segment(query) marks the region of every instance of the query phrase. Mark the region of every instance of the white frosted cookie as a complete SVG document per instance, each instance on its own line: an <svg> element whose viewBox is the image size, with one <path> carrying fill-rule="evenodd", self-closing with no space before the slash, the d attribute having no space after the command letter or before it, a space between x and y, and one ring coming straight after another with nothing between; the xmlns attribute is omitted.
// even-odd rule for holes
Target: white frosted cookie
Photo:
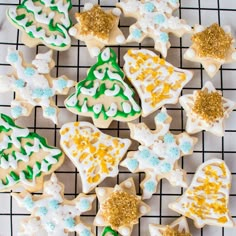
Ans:
<svg viewBox="0 0 236 236"><path fill-rule="evenodd" d="M145 172L145 178L140 184L143 191L142 199L148 199L155 193L158 183L161 179L165 178L174 186L187 187L185 171L179 167L178 160L183 156L192 154L194 146L197 142L197 138L191 137L185 132L174 136L169 130L172 119L167 113L166 109L162 108L161 112L158 113L155 118L156 128L154 131L150 130L144 123L135 124L129 123L129 127L131 132L131 138L137 141L141 144L138 148L138 151L134 151L128 152L127 158L120 165L129 169L132 173Z"/></svg>
<svg viewBox="0 0 236 236"><path fill-rule="evenodd" d="M72 3L71 0L56 0L58 1L44 0L37 1L31 0L25 0L16 7L12 7L7 10L7 17L10 23L12 24L22 32L22 42L29 47L34 47L41 43L52 49L60 51L67 50L71 45L71 40L68 31L72 24L69 16L69 12L72 7Z"/></svg>
<svg viewBox="0 0 236 236"><path fill-rule="evenodd" d="M112 229L118 231L119 234L123 236L130 236L132 232L133 226L138 223L139 218L146 214L150 211L150 207L142 201L141 202L141 197L136 195L136 191L133 179L129 178L113 188L107 187L96 187L96 193L100 206L100 208L94 220L94 226L108 226Z"/></svg>
<svg viewBox="0 0 236 236"><path fill-rule="evenodd" d="M231 33L231 27L227 26L220 27L217 23L215 23L208 27L206 27L199 25L195 25L192 37L192 44L190 48L184 53L184 59L195 62L201 63L207 73L211 78L215 76L219 69L223 64L229 63L236 62L236 51L234 45L235 41Z"/></svg>
<svg viewBox="0 0 236 236"><path fill-rule="evenodd" d="M191 184L182 196L178 198L175 202L169 204L169 208L193 220L196 227L201 228L206 225L211 225L223 227L234 227L235 223L230 215L228 206L229 198L229 194L231 183L231 174L226 164L223 160L217 159L212 159L207 161L200 165L196 172L194 176Z"/></svg>
<svg viewBox="0 0 236 236"><path fill-rule="evenodd" d="M136 23L130 26L129 31L130 33L127 39L127 42L136 42L140 43L147 37L154 39L155 49L161 53L163 57L167 57L167 52L171 45L169 38L169 33L173 33L176 37L182 37L183 34L191 32L191 28L183 19L179 19L179 17L172 16L173 11L179 8L179 0L163 0L159 1L153 0L124 0L116 4L117 7L121 8L123 12L126 17L132 17L137 19Z"/></svg>
<svg viewBox="0 0 236 236"><path fill-rule="evenodd" d="M124 69L126 75L137 91L139 95L141 101L142 109L142 116L145 117L157 110L166 104L174 104L178 102L178 99L182 89L193 77L193 73L190 71L177 68L158 56L150 50L142 49L141 50L129 49L127 53L125 54L124 59L125 60Z"/></svg>
<svg viewBox="0 0 236 236"><path fill-rule="evenodd" d="M84 10L80 13L76 13L75 18L79 22L69 29L69 34L79 40L84 41L88 49L91 56L94 57L98 56L102 48L107 45L119 45L125 43L125 38L118 26L121 12L119 8L115 8L108 10L104 10L98 5L94 5L91 3L85 3Z"/></svg>
<svg viewBox="0 0 236 236"><path fill-rule="evenodd" d="M62 148L66 154L71 160L79 171L82 181L82 187L84 193L88 193L104 180L105 178L109 177L113 177L117 176L118 172L118 165L121 160L127 151L132 142L128 139L116 138L105 134L100 131L89 122L71 122L73 123L64 124L60 130L61 138L60 143Z"/></svg>
<svg viewBox="0 0 236 236"><path fill-rule="evenodd" d="M24 207L26 210L30 212L30 216L26 217L21 223L20 234L29 236L36 235L44 235L46 234L52 236L64 236L69 235L70 232L77 232L81 236L94 236L92 229L92 227L84 223L80 220L80 215L92 209L92 204L95 199L95 194L91 195L79 194L76 198L72 200L68 200L64 198L64 185L59 182L55 174L52 174L51 179L44 183L43 195L33 195L25 191L20 193L13 193L12 195L19 205L20 207Z"/></svg>
<svg viewBox="0 0 236 236"><path fill-rule="evenodd" d="M108 128L110 124L113 120L125 122L132 121L139 117L141 113L141 109L139 106L133 90L129 84L124 81L125 76L124 73L119 66L117 62L117 57L114 51L110 48L105 48L99 55L97 59L97 63L90 68L85 79L80 81L76 86L76 91L65 100L65 105L67 109L76 114L83 116L91 117L96 127L103 128Z"/></svg>
<svg viewBox="0 0 236 236"><path fill-rule="evenodd" d="M45 138L33 132L26 128L22 128L16 125L12 119L4 114L0 114L0 188L0 192L3 192L17 189L18 187L22 187L31 192L40 190L42 188L44 176L49 175L61 166L64 160L64 155L61 150L53 146L49 146Z"/></svg>
<svg viewBox="0 0 236 236"><path fill-rule="evenodd" d="M69 89L75 85L74 81L70 80L64 75L57 78L53 78L50 73L55 64L52 58L52 50L45 53L37 54L32 62L28 63L24 60L23 55L20 51L14 50L10 48L8 50L7 61L14 69L12 73L7 75L0 75L0 92L6 92L11 91L16 93L15 99L11 103L11 114L14 119L23 116L30 116L32 109L36 106L41 106L43 111L43 116L46 118L51 120L55 123L57 123L57 119L58 109L54 101L54 96L59 94L64 95L68 94Z"/></svg>
<svg viewBox="0 0 236 236"><path fill-rule="evenodd" d="M221 92L217 91L214 87L212 83L208 81L201 90L196 90L191 94L184 95L180 97L179 101L181 105L184 109L187 116L186 131L191 134L199 132L203 130L207 131L218 136L224 136L224 120L229 116L232 111L236 106L236 103L223 97L222 96Z"/></svg>
<svg viewBox="0 0 236 236"><path fill-rule="evenodd" d="M186 218L185 217L181 217L171 223L170 225L163 225L153 224L149 224L149 228L150 236L191 236Z"/></svg>

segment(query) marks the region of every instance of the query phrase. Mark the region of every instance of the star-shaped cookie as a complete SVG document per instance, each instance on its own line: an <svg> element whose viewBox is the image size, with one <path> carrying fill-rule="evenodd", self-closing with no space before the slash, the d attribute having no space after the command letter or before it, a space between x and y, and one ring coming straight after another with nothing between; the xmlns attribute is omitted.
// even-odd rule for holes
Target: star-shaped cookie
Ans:
<svg viewBox="0 0 236 236"><path fill-rule="evenodd" d="M187 187L185 171L178 166L178 161L181 156L192 154L193 148L197 141L197 138L191 137L185 132L174 136L169 130L172 119L167 113L166 109L162 108L161 112L155 116L156 130L152 131L143 123L135 124L130 123L128 124L131 131L131 138L138 141L141 145L138 147L139 151L134 151L128 152L127 158L120 165L126 167L133 173L142 172L146 173L145 179L141 183L141 187L143 191L143 199L149 199L156 191L157 185L161 178L166 178L173 186L178 186Z"/></svg>
<svg viewBox="0 0 236 236"><path fill-rule="evenodd" d="M186 131L191 134L199 132L203 130L208 131L218 136L224 136L224 121L229 115L236 106L236 103L226 98L222 97L221 92L217 91L216 90L211 82L207 81L201 90L197 91L198 90L194 91L192 95L190 94L184 95L180 97L179 102L186 112L187 118Z"/></svg>
<svg viewBox="0 0 236 236"><path fill-rule="evenodd" d="M98 5L94 5L91 3L86 3L84 6L84 11L80 13L76 13L75 16L78 23L73 26L69 31L69 34L79 40L84 41L88 49L91 56L94 57L98 56L102 48L106 45L116 45L125 43L125 38L123 34L119 28L118 29L119 20L121 12L119 8L114 8L111 10L104 10Z"/></svg>
<svg viewBox="0 0 236 236"><path fill-rule="evenodd" d="M131 25L129 29L130 33L127 39L127 42L136 42L140 43L147 37L153 38L155 45L155 49L161 53L163 57L167 57L167 51L171 45L169 39L169 33L172 33L178 37L182 37L184 33L188 33L191 31L191 27L186 24L184 20L180 19L177 17L172 16L173 11L175 11L179 6L178 0L164 0L160 1L152 0L124 0L116 4L117 7L121 8L125 16L130 17L136 18L137 20L136 24Z"/></svg>
<svg viewBox="0 0 236 236"><path fill-rule="evenodd" d="M177 235L182 236L191 236L186 218L184 217L180 217L169 225L163 225L153 224L149 224L149 228L150 236L173 236Z"/></svg>
<svg viewBox="0 0 236 236"><path fill-rule="evenodd" d="M235 41L231 33L231 28L228 26L221 27L215 23L208 27L205 27L197 24L194 28L194 32L192 36L192 44L190 48L186 51L184 55L184 59L195 62L201 63L208 75L212 78L215 76L219 69L223 64L229 63L236 62L236 51L234 45Z"/></svg>
<svg viewBox="0 0 236 236"><path fill-rule="evenodd" d="M133 225L138 223L138 219L142 216L146 214L150 211L150 207L142 201L141 202L141 197L136 195L135 185L133 179L129 178L120 184L115 186L114 188L106 187L99 187L95 189L100 206L100 208L94 220L94 225L99 226L110 226L114 230L118 231L122 236L128 236L132 234Z"/></svg>

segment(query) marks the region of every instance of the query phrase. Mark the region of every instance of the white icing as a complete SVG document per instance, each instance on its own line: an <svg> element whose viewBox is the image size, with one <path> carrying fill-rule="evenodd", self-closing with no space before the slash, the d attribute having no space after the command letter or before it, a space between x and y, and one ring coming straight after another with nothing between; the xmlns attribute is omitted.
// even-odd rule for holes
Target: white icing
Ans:
<svg viewBox="0 0 236 236"><path fill-rule="evenodd" d="M147 212L147 208L145 206L141 206L139 209L139 210L141 214L145 214Z"/></svg>
<svg viewBox="0 0 236 236"><path fill-rule="evenodd" d="M127 188L131 188L133 186L132 182L128 181L125 182L125 187Z"/></svg>
<svg viewBox="0 0 236 236"><path fill-rule="evenodd" d="M130 233L130 228L128 227L121 227L120 226L119 231L123 236L127 236L130 235L131 231Z"/></svg>
<svg viewBox="0 0 236 236"><path fill-rule="evenodd" d="M235 60L236 62L236 52L233 52L231 56L233 60Z"/></svg>
<svg viewBox="0 0 236 236"><path fill-rule="evenodd" d="M122 102L122 107L124 112L127 114L129 114L130 113L132 108L131 107L129 103L128 102L124 102L123 104Z"/></svg>
<svg viewBox="0 0 236 236"><path fill-rule="evenodd" d="M82 94L90 96L94 96L96 94L97 90L99 87L99 82L95 81L94 83L94 87L93 87L89 89L88 89L84 87L82 87L80 91L81 91Z"/></svg>
<svg viewBox="0 0 236 236"><path fill-rule="evenodd" d="M97 187L96 192L98 195L103 197L104 196L105 196L106 191L102 188L98 188Z"/></svg>
<svg viewBox="0 0 236 236"><path fill-rule="evenodd" d="M89 3L85 3L84 6L84 11L88 11L92 9L94 5L93 4L88 2Z"/></svg>
<svg viewBox="0 0 236 236"><path fill-rule="evenodd" d="M87 101L85 100L82 106L81 111L84 112L88 112Z"/></svg>
<svg viewBox="0 0 236 236"><path fill-rule="evenodd" d="M101 50L97 47L94 47L90 49L91 53L91 56L96 57L99 55L100 51Z"/></svg>
<svg viewBox="0 0 236 236"><path fill-rule="evenodd" d="M107 116L112 117L116 115L117 113L117 105L115 103L111 103L111 104L107 112L106 111Z"/></svg>
<svg viewBox="0 0 236 236"><path fill-rule="evenodd" d="M97 224L100 225L104 224L104 220L102 216L97 216L95 219Z"/></svg>
<svg viewBox="0 0 236 236"><path fill-rule="evenodd" d="M93 110L95 114L99 114L100 113L102 108L102 104L96 104L93 106Z"/></svg>
<svg viewBox="0 0 236 236"><path fill-rule="evenodd" d="M225 32L226 33L231 34L231 27L229 25L225 25L222 27Z"/></svg>
<svg viewBox="0 0 236 236"><path fill-rule="evenodd" d="M71 27L69 30L69 34L72 36L76 36L78 31L77 30L75 27Z"/></svg>
<svg viewBox="0 0 236 236"><path fill-rule="evenodd" d="M208 66L207 69L209 73L214 73L216 70L217 69L215 65L212 64Z"/></svg>
<svg viewBox="0 0 236 236"><path fill-rule="evenodd" d="M123 44L125 41L125 37L122 35L120 35L116 37L116 42L119 44Z"/></svg>
<svg viewBox="0 0 236 236"><path fill-rule="evenodd" d="M120 88L119 85L115 84L115 88L116 89L112 90L107 89L105 92L105 95L108 96L115 96L120 92Z"/></svg>
<svg viewBox="0 0 236 236"><path fill-rule="evenodd" d="M194 27L195 32L197 33L201 32L205 30L205 27L201 25L198 25Z"/></svg>
<svg viewBox="0 0 236 236"><path fill-rule="evenodd" d="M102 60L104 61L108 61L110 58L110 47L109 49L108 47L104 49L101 55Z"/></svg>
<svg viewBox="0 0 236 236"><path fill-rule="evenodd" d="M121 10L118 8L113 8L112 10L112 14L119 17L121 14Z"/></svg>
<svg viewBox="0 0 236 236"><path fill-rule="evenodd" d="M46 53L42 54L38 54L36 55L35 60L32 61L32 64L37 68L38 72L39 73L46 74L50 73L49 63L51 62L52 52L53 51L49 51Z"/></svg>
<svg viewBox="0 0 236 236"><path fill-rule="evenodd" d="M186 53L187 53L187 56L191 58L194 58L196 55L195 50L190 48L189 48Z"/></svg>

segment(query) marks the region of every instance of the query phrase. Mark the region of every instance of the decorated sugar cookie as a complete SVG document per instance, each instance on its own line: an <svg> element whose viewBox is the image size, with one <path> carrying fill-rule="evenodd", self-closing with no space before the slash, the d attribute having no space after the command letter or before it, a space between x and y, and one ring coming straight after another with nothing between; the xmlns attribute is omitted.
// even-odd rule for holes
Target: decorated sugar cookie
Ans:
<svg viewBox="0 0 236 236"><path fill-rule="evenodd" d="M13 24L17 28L23 32L22 38L22 42L26 45L30 47L34 47L41 43L52 49L60 51L68 49L71 45L71 40L69 35L67 31L71 26L71 21L69 16L69 12L72 7L71 0L57 0L53 1L49 0L42 0L38 1L32 0L23 0L21 4L16 7L12 7L7 10L7 15L9 22Z"/></svg>
<svg viewBox="0 0 236 236"><path fill-rule="evenodd" d="M88 116L92 118L96 127L103 128L108 128L112 120L121 121L125 121L125 122L133 120L140 116L141 110L134 97L134 92L124 80L124 73L120 68L116 61L116 54L112 49L106 48L98 57L97 63L90 68L86 78L78 83L76 87L76 92L69 96L65 102L65 105L67 109L76 114L83 116Z"/></svg>
<svg viewBox="0 0 236 236"><path fill-rule="evenodd" d="M128 168L132 173L143 172L146 174L145 179L141 182L141 187L143 191L143 199L149 199L156 191L157 185L161 178L166 178L172 185L176 186L187 187L185 171L178 166L178 161L181 156L192 154L194 146L197 142L197 138L191 137L185 132L174 136L169 130L172 119L167 113L166 109L162 108L161 112L158 113L155 118L156 130L152 131L143 123L135 124L129 123L129 127L131 132L131 138L137 141L141 144L138 148L138 151L134 151L128 152L127 158L121 163L121 165Z"/></svg>
<svg viewBox="0 0 236 236"><path fill-rule="evenodd" d="M201 63L207 73L211 78L215 76L221 66L222 65L227 63L236 62L236 51L234 45L235 41L231 33L231 28L228 26L221 27L215 23L208 27L204 27L197 24L194 28L194 32L192 36L192 44L190 48L185 52L184 57L187 61L188 60Z"/></svg>
<svg viewBox="0 0 236 236"><path fill-rule="evenodd" d="M140 43L147 37L154 39L155 49L161 53L163 57L167 57L167 51L171 46L169 38L169 33L173 33L176 37L182 37L186 33L191 32L191 26L187 25L185 21L176 17L172 16L173 11L179 8L179 0L164 0L160 1L152 0L124 0L116 4L117 7L121 8L123 12L126 17L132 17L137 19L136 23L130 26L129 31L130 33L127 39L127 42L136 42Z"/></svg>
<svg viewBox="0 0 236 236"><path fill-rule="evenodd" d="M117 176L118 172L118 165L121 160L127 151L132 142L128 139L115 138L111 136L105 134L100 131L89 122L75 122L63 125L60 131L61 137L60 144L64 151L74 164L77 168L80 174L82 181L83 192L88 193L104 180L107 177L112 177Z"/></svg>
<svg viewBox="0 0 236 236"><path fill-rule="evenodd" d="M169 225L163 225L153 224L149 224L149 228L150 236L191 236L186 218L184 217L180 217Z"/></svg>
<svg viewBox="0 0 236 236"><path fill-rule="evenodd" d="M48 175L60 167L64 160L64 156L60 149L48 145L46 139L35 133L31 132L26 128L22 128L16 125L12 119L4 114L0 114L0 151L1 155L0 160L0 192L9 191L21 186L31 192L36 191L41 189L43 185L43 180L44 176Z"/></svg>
<svg viewBox="0 0 236 236"><path fill-rule="evenodd" d="M125 38L123 34L119 28L118 29L119 20L121 12L119 8L115 8L108 10L104 10L98 5L94 5L91 3L86 3L84 7L84 11L80 13L76 13L75 16L78 23L73 26L69 31L70 35L74 36L77 39L85 42L91 56L94 57L99 55L101 49L106 45L116 45L125 43Z"/></svg>
<svg viewBox="0 0 236 236"><path fill-rule="evenodd" d="M142 216L146 214L150 211L150 207L142 201L141 202L141 197L136 195L135 185L131 177L120 184L115 186L114 188L106 187L98 187L95 189L100 206L100 208L94 220L94 226L110 226L113 231L118 231L119 234L123 236L128 236L132 234L133 225L138 223L138 219Z"/></svg>
<svg viewBox="0 0 236 236"><path fill-rule="evenodd" d="M193 219L194 223L196 227L201 228L206 225L211 225L225 227L232 227L236 225L230 215L228 206L229 198L229 194L231 183L231 174L227 166L223 160L217 159L212 159L207 161L200 165L195 174L191 184L182 196L172 203L168 205L171 209L189 218Z"/></svg>
<svg viewBox="0 0 236 236"><path fill-rule="evenodd" d="M216 90L211 82L206 82L202 90L194 91L192 95L190 94L184 95L180 97L179 102L186 112L187 118L186 131L191 134L199 132L205 130L210 132L218 136L224 136L224 121L229 115L236 106L236 103L221 96L221 92L217 91Z"/></svg>
<svg viewBox="0 0 236 236"><path fill-rule="evenodd" d="M13 73L6 75L0 75L0 92L14 91L16 95L15 99L11 102L11 114L14 119L23 116L30 116L32 109L36 106L41 106L43 111L43 116L51 120L55 123L57 123L57 119L58 107L55 105L54 98L55 95L60 94L64 95L68 93L69 89L76 83L74 81L70 80L65 76L61 76L57 78L51 77L50 72L54 66L54 62L52 58L52 51L36 55L35 59L29 65L24 59L22 53L9 48L7 57L7 61L14 69Z"/></svg>
<svg viewBox="0 0 236 236"><path fill-rule="evenodd" d="M83 223L80 218L80 215L92 209L92 204L95 198L95 195L91 195L79 194L76 198L72 200L68 200L64 198L64 185L58 181L56 175L52 174L51 179L44 184L43 194L37 196L31 194L27 192L17 193L13 193L12 195L18 203L20 207L26 208L31 214L31 215L25 218L21 223L20 235L27 235L31 236L37 233L41 232L41 236L46 234L52 236L64 236L69 235L69 232L77 232L81 236L93 236L92 227Z"/></svg>
<svg viewBox="0 0 236 236"><path fill-rule="evenodd" d="M151 51L144 49L139 50L131 49L125 54L124 58L125 62L124 66L124 70L126 75L137 91L141 100L142 108L142 116L146 117L166 104L174 104L178 102L178 98L180 94L182 89L193 77L193 73L187 70L180 69L175 67L161 58Z"/></svg>

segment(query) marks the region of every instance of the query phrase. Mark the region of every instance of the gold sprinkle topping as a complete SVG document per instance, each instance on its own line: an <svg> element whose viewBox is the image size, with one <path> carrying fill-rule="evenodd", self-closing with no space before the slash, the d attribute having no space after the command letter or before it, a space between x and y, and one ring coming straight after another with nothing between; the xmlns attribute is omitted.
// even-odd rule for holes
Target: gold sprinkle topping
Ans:
<svg viewBox="0 0 236 236"><path fill-rule="evenodd" d="M138 217L139 210L138 209L138 205L140 200L135 196L123 191L116 191L111 194L109 198L102 206L103 212L106 219L110 226L114 229L116 229L121 226L124 226L132 224Z"/></svg>
<svg viewBox="0 0 236 236"><path fill-rule="evenodd" d="M197 33L192 36L192 41L195 43L200 57L208 57L220 59L224 59L225 58L230 47L233 39L230 34L225 33L225 32L219 25L215 23L201 32Z"/></svg>
<svg viewBox="0 0 236 236"><path fill-rule="evenodd" d="M217 92L212 92L208 93L207 91L198 91L197 94L194 104L193 109L193 111L206 121L210 123L213 122L215 122L218 118L222 118L224 115L222 99L222 96Z"/></svg>
<svg viewBox="0 0 236 236"><path fill-rule="evenodd" d="M84 35L88 35L91 34L99 38L107 40L109 39L110 33L114 26L115 22L115 16L106 12L102 10L100 6L94 6L91 10L80 13L76 13L76 17L78 21L79 21L81 25L80 34Z"/></svg>
<svg viewBox="0 0 236 236"><path fill-rule="evenodd" d="M167 228L163 233L162 235L165 236L191 236L191 234L186 232L181 233L176 230L174 230L174 229L169 227L168 225Z"/></svg>

